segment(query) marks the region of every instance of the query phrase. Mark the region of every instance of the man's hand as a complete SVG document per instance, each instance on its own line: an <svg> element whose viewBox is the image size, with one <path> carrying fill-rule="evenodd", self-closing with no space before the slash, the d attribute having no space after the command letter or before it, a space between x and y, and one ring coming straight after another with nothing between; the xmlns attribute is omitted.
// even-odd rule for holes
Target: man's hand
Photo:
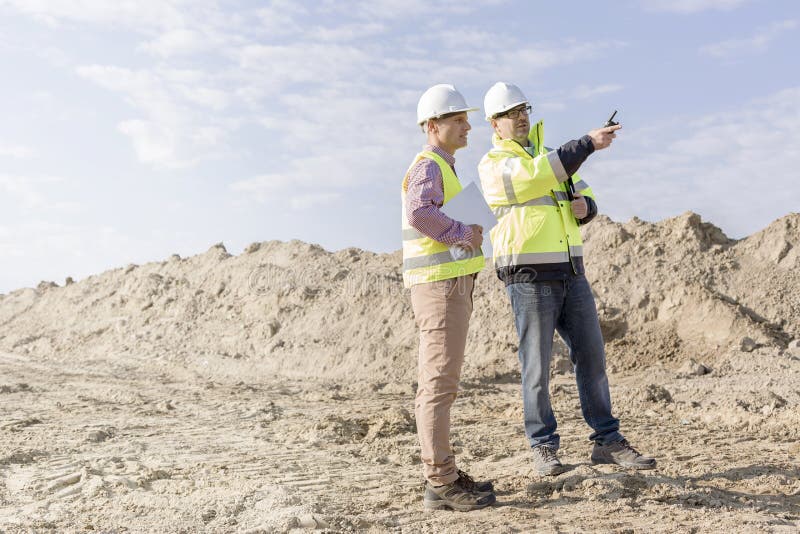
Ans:
<svg viewBox="0 0 800 534"><path fill-rule="evenodd" d="M588 132L595 150L600 150L608 147L616 136L615 132L621 128L621 125L615 125L613 126L605 127L593 130Z"/></svg>
<svg viewBox="0 0 800 534"><path fill-rule="evenodd" d="M468 246L470 250L475 250L479 249L483 241L482 226L476 224L472 224L468 226L472 229L472 237L470 241Z"/></svg>
<svg viewBox="0 0 800 534"><path fill-rule="evenodd" d="M571 208L574 216L578 219L582 219L588 215L588 204L582 195L575 192L574 199L571 203Z"/></svg>

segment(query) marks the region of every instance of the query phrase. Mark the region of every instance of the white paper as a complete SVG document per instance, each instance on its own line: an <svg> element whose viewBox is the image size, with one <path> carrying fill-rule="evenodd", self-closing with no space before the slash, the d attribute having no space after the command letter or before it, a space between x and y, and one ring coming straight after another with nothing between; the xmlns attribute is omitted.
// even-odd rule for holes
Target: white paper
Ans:
<svg viewBox="0 0 800 534"><path fill-rule="evenodd" d="M488 239L489 232L498 222L485 200L476 183L471 182L441 208L442 212L451 218L467 225L478 224L483 228L484 239ZM469 252L458 246L452 246L449 251L455 260L463 259L469 256Z"/></svg>

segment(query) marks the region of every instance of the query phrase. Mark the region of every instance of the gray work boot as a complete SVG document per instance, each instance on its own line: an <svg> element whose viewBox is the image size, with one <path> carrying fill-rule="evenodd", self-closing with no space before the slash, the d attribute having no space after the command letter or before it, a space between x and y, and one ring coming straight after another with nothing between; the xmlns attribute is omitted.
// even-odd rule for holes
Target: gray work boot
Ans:
<svg viewBox="0 0 800 534"><path fill-rule="evenodd" d="M423 501L425 509L434 510L440 509L447 510L468 511L481 509L489 506L495 502L497 497L492 493L478 493L468 490L461 486L459 479L452 483L439 486L435 486L428 482L426 483L424 497Z"/></svg>
<svg viewBox="0 0 800 534"><path fill-rule="evenodd" d="M556 475L564 472L566 469L558 458L556 449L547 445L540 445L532 448L534 464L534 468L539 476Z"/></svg>
<svg viewBox="0 0 800 534"><path fill-rule="evenodd" d="M493 493L494 489L492 481L475 481L473 478L463 471L459 469L457 473L459 477L458 482L461 487L469 491L480 493Z"/></svg>
<svg viewBox="0 0 800 534"><path fill-rule="evenodd" d="M610 444L600 445L595 442L591 455L591 459L594 464L616 464L626 468L637 469L651 469L656 467L656 459L645 456L640 453L629 444L627 440L624 440Z"/></svg>

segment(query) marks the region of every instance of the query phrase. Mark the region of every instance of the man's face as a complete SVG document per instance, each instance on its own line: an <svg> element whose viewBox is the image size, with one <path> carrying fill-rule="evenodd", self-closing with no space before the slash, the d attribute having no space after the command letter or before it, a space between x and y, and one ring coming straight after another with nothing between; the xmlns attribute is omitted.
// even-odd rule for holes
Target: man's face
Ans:
<svg viewBox="0 0 800 534"><path fill-rule="evenodd" d="M434 120L430 127L434 130L440 146L452 154L458 149L467 146L467 142L468 132L471 128L467 118L467 112L461 112Z"/></svg>
<svg viewBox="0 0 800 534"><path fill-rule="evenodd" d="M527 145L527 138L530 128L530 119L528 109L528 104L521 104L491 120L492 127L499 136L503 139L512 139L523 145ZM515 116L517 118L510 118Z"/></svg>

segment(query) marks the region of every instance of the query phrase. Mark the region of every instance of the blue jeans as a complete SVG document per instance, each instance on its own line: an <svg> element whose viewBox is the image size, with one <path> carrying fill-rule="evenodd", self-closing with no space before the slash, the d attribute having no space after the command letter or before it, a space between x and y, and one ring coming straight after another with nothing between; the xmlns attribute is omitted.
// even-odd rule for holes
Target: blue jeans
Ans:
<svg viewBox="0 0 800 534"><path fill-rule="evenodd" d="M624 438L619 432L619 420L612 416L609 387L605 367L604 345L594 300L588 281L582 274L564 280L511 284L506 288L511 301L519 340L519 357L521 366L525 432L533 447L546 444L558 450L560 438L556 431L557 423L550 403L549 390L550 368L554 330L558 332L569 348L570 358L574 367L583 418L594 431L588 438L601 445L617 442Z"/></svg>

